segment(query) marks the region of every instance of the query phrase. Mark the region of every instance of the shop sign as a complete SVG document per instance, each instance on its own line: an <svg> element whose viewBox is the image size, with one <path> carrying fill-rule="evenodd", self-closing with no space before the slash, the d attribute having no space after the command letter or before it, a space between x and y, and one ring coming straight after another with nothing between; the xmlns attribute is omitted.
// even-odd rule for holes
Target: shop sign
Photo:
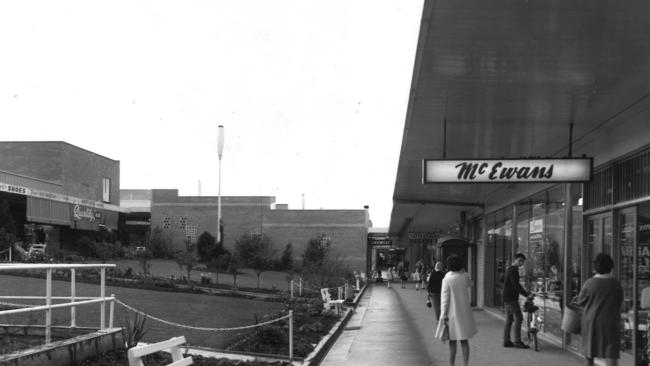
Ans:
<svg viewBox="0 0 650 366"><path fill-rule="evenodd" d="M392 241L390 238L386 237L372 237L368 238L368 245L372 246L385 245L391 246L392 245Z"/></svg>
<svg viewBox="0 0 650 366"><path fill-rule="evenodd" d="M84 219L90 222L95 222L95 220L100 219L102 216L100 211L97 211L90 207L80 205L76 204L73 208L73 219L79 221Z"/></svg>
<svg viewBox="0 0 650 366"><path fill-rule="evenodd" d="M571 182L588 182L592 180L593 158L559 158L557 159L496 159L474 160L447 160L427 159L423 160L423 183L548 183Z"/></svg>
<svg viewBox="0 0 650 366"><path fill-rule="evenodd" d="M6 184L0 183L0 191L17 194L26 195L27 195L28 191L28 189L24 187Z"/></svg>
<svg viewBox="0 0 650 366"><path fill-rule="evenodd" d="M43 191L26 187L18 186L0 182L0 191L24 195L40 198L49 199L55 201L69 203L75 205L83 205L103 209L107 209L114 211L122 212L124 211L121 207L92 200L84 199L46 191Z"/></svg>
<svg viewBox="0 0 650 366"><path fill-rule="evenodd" d="M440 236L436 233L424 232L411 232L409 233L408 234L408 239L413 240L434 240L438 238Z"/></svg>
<svg viewBox="0 0 650 366"><path fill-rule="evenodd" d="M529 240L541 240L543 237L544 225L544 221L543 217L538 219L531 219L529 223Z"/></svg>

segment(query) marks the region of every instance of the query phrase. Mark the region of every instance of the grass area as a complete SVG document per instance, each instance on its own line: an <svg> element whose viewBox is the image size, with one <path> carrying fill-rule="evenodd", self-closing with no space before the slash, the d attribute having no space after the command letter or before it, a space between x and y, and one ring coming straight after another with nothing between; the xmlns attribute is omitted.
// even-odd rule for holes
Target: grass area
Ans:
<svg viewBox="0 0 650 366"><path fill-rule="evenodd" d="M181 272L177 263L172 260L155 259L151 261L151 275L158 277L167 277L171 275L178 277L187 273ZM270 271L262 272L260 283L260 288L270 289L274 288L285 291L288 289L288 285L285 272ZM237 277L237 286L242 287L253 288L257 287L257 277L254 271L248 268L241 268ZM106 263L115 263L119 269L125 270L131 266L133 273L141 273L142 269L138 261L134 259L120 259L118 260L111 260ZM233 281L232 275L228 273L210 273L213 283L218 278L218 283L232 285ZM200 273L209 273L203 264L199 264L197 269L192 271L190 278L195 281L200 281Z"/></svg>
<svg viewBox="0 0 650 366"><path fill-rule="evenodd" d="M256 316L275 315L281 310L283 304L250 299L229 297L153 291L129 288L107 286L106 295L115 294L116 298L133 307L150 315L181 324L202 327L216 328L235 327L253 324ZM148 319L146 324L147 332L143 340L149 342L160 341L184 334L189 344L193 345L217 348L224 348L239 335L250 331L224 332L210 332L176 327L164 324ZM45 281L37 278L6 276L0 276L0 295L25 296L45 296ZM99 305L93 304L77 308L77 326L99 327ZM44 324L44 313L34 315L0 316L0 323L15 324L19 323ZM99 296L100 292L99 286L85 283L77 283L77 296ZM52 318L55 325L70 325L70 309L54 309ZM53 281L53 296L70 296L70 282ZM132 316L132 313L119 305L115 306L115 326L122 326L127 316ZM12 302L29 303L26 301L14 300Z"/></svg>

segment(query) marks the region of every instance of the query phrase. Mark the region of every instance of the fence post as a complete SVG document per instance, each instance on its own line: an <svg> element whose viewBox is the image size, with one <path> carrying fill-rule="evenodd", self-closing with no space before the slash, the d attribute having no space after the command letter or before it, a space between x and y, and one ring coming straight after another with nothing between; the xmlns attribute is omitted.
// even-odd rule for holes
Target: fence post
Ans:
<svg viewBox="0 0 650 366"><path fill-rule="evenodd" d="M289 313L289 360L292 361L293 359L293 310L290 310Z"/></svg>
<svg viewBox="0 0 650 366"><path fill-rule="evenodd" d="M51 304L52 296L52 268L47 268L46 277L46 305L49 308L46 310L45 325L45 343L47 344L51 343L51 329L52 309L50 308Z"/></svg>
<svg viewBox="0 0 650 366"><path fill-rule="evenodd" d="M76 292L76 270L73 268L70 269L71 281L71 302L73 303L75 302ZM71 328L75 328L76 326L76 308L75 306L71 306L70 310L71 318Z"/></svg>
<svg viewBox="0 0 650 366"><path fill-rule="evenodd" d="M291 280L290 283L290 294L291 294L290 296L292 300L294 297L294 280Z"/></svg>
<svg viewBox="0 0 650 366"><path fill-rule="evenodd" d="M106 270L103 266L100 270L100 297L103 299L105 298L105 280ZM101 301L103 302L100 302L100 330L104 330L105 328L105 300Z"/></svg>
<svg viewBox="0 0 650 366"><path fill-rule="evenodd" d="M299 279L299 296L302 296L302 285L303 281L301 277Z"/></svg>
<svg viewBox="0 0 650 366"><path fill-rule="evenodd" d="M109 310L109 328L112 329L114 324L114 311L115 299L115 295L113 294L111 294L111 300Z"/></svg>

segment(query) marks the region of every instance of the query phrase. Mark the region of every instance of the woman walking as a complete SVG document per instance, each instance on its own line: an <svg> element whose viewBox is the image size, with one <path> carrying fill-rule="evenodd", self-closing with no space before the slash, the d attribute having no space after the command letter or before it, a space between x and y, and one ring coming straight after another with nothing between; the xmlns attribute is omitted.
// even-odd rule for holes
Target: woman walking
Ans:
<svg viewBox="0 0 650 366"><path fill-rule="evenodd" d="M438 261L434 266L434 270L429 276L427 288L429 296L431 299L436 318L436 320L440 320L441 308L441 293L442 281L445 275L443 271L443 267L442 262Z"/></svg>
<svg viewBox="0 0 650 366"><path fill-rule="evenodd" d="M606 366L614 366L618 365L620 342L620 325L618 321L613 321L620 318L620 311L623 299L623 292L620 282L612 276L611 272L614 265L613 259L607 253L599 253L594 260L594 267L596 274L585 282L575 302L579 305L584 307L583 315L581 320L582 352L586 359L588 366L593 366L595 357L606 359Z"/></svg>
<svg viewBox="0 0 650 366"><path fill-rule="evenodd" d="M459 256L454 254L449 256L446 261L448 271L443 279L441 287L441 316L436 333L436 338L442 339L445 324L448 328L450 357L450 365L455 366L455 362L457 346L457 341L460 341L463 358L463 365L467 366L469 362L469 339L477 333L476 325L471 308L469 293L472 283L468 275L463 269L463 263Z"/></svg>

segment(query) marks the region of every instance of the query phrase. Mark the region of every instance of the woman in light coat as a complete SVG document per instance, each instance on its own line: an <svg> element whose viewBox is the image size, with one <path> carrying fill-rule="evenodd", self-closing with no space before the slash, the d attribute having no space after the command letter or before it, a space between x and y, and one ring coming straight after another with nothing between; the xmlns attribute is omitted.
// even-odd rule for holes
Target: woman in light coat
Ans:
<svg viewBox="0 0 650 366"><path fill-rule="evenodd" d="M447 269L449 270L443 279L441 289L441 315L436 332L436 338L441 338L443 333L444 325L448 324L449 331L450 366L454 366L455 362L457 346L457 341L460 341L463 357L463 364L467 366L469 361L469 344L468 340L477 333L477 329L470 303L469 290L472 286L472 282L467 273L463 270L463 263L459 256L454 254L449 256L446 261Z"/></svg>

